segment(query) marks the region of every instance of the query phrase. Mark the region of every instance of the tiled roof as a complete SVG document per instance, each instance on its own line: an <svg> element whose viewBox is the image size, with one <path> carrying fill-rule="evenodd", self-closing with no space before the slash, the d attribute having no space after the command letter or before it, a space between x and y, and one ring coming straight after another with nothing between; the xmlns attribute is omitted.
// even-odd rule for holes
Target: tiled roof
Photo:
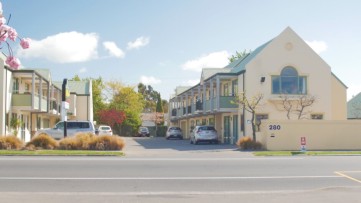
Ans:
<svg viewBox="0 0 361 203"><path fill-rule="evenodd" d="M361 93L360 93L354 97L350 100L348 101L347 106L347 118L350 119L361 119Z"/></svg>

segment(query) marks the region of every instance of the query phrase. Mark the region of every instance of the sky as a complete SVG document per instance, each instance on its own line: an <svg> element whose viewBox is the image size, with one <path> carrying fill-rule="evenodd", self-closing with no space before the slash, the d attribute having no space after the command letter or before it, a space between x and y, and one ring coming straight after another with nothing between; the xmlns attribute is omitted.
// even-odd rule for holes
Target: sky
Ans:
<svg viewBox="0 0 361 203"><path fill-rule="evenodd" d="M11 13L10 25L16 29L20 37L27 37L33 39L29 50L21 50L17 44L13 46L14 54L20 58L23 68L41 68L50 69L54 81L61 81L65 78L72 79L76 74L81 78L95 78L102 77L104 81L119 81L126 85L135 86L140 82L151 86L161 93L162 99L169 99L177 86L191 86L199 83L202 67L225 67L228 63L228 58L237 51L252 50L280 34L285 28L290 27L318 53L323 60L331 67L331 71L348 87L348 100L361 92L361 11L361 1L357 0L192 0L23 0L1 0L3 7L3 16L8 19Z"/></svg>

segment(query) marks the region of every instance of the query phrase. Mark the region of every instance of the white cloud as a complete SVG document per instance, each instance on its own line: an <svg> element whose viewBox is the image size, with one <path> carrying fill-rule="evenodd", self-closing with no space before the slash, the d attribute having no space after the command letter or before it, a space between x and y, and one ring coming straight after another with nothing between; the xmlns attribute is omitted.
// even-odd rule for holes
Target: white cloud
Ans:
<svg viewBox="0 0 361 203"><path fill-rule="evenodd" d="M70 32L66 32L53 35L41 40L34 40L33 38L29 49L19 49L18 54L19 57L32 58L46 58L47 60L59 63L63 63L82 62L91 60L97 58L98 56L97 52L98 38L97 34L93 33L87 33L85 34L74 31Z"/></svg>
<svg viewBox="0 0 361 203"><path fill-rule="evenodd" d="M159 84L161 83L161 80L156 78L152 76L141 76L140 81L142 83L146 85L150 85Z"/></svg>
<svg viewBox="0 0 361 203"><path fill-rule="evenodd" d="M87 69L85 68L81 68L79 71L79 73L83 73L87 72Z"/></svg>
<svg viewBox="0 0 361 203"><path fill-rule="evenodd" d="M103 42L103 45L105 48L109 53L109 54L118 58L124 58L125 54L120 48L118 48L115 42L105 41L107 42Z"/></svg>
<svg viewBox="0 0 361 203"><path fill-rule="evenodd" d="M319 53L326 51L328 47L326 43L327 42L322 41L318 41L314 40L315 41L306 41L306 42L317 54L321 54Z"/></svg>
<svg viewBox="0 0 361 203"><path fill-rule="evenodd" d="M196 59L188 61L182 65L182 69L185 70L189 70L199 72L201 72L202 68L220 68L224 67L229 64L229 60L227 59L231 56L230 55L227 51L222 51L218 52L215 52L207 54L209 55L204 55Z"/></svg>
<svg viewBox="0 0 361 203"><path fill-rule="evenodd" d="M127 47L127 49L131 50L132 49L137 49L144 46L148 45L150 41L149 37L142 37L144 36L137 38L136 40L132 42L128 42Z"/></svg>

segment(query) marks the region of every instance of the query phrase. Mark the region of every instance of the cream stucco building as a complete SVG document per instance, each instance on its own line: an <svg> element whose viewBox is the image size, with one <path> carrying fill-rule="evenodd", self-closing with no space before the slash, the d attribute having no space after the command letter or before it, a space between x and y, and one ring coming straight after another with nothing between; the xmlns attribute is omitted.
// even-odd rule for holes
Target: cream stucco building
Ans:
<svg viewBox="0 0 361 203"><path fill-rule="evenodd" d="M301 119L306 120L316 119L329 121L334 120L346 120L347 116L346 99L346 86L331 72L331 67L300 38L289 26L277 36L259 47L243 58L235 61L223 68L204 68L200 77L200 83L192 87L177 87L174 96L170 100L169 116L171 124L182 128L185 137L189 137L190 131L195 125L206 124L215 126L223 143L235 143L240 136L252 135L251 120L251 114L244 110L236 103L232 102L243 93L249 99L257 95L264 95L256 110L257 121L270 120L298 120L298 115L292 110L287 118L287 112L283 100L293 103L294 107L301 98L315 98L314 103L304 109Z"/></svg>
<svg viewBox="0 0 361 203"><path fill-rule="evenodd" d="M62 83L53 82L50 71L46 69L25 69L13 70L4 65L4 60L0 58L0 136L13 134L14 130L11 126L11 120L16 119L22 122L18 130L17 136L25 142L29 141L34 133L39 129L52 127L61 119L60 115L62 99ZM70 92L70 96L68 99L70 109L68 111L68 119L85 120L93 121L92 81L69 81L68 85Z"/></svg>

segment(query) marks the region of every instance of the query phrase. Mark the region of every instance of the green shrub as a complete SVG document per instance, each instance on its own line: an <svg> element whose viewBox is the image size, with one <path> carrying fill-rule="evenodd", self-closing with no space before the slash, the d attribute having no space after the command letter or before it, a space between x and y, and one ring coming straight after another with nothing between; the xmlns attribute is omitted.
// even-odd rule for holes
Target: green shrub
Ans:
<svg viewBox="0 0 361 203"><path fill-rule="evenodd" d="M23 147L24 143L18 138L15 136L12 135L8 136L0 136L0 149L10 150L17 149L21 149Z"/></svg>
<svg viewBox="0 0 361 203"><path fill-rule="evenodd" d="M237 147L238 145L240 149L245 150L259 150L263 149L263 147L261 143L256 141L254 141L249 137L248 136L240 138L237 142Z"/></svg>
<svg viewBox="0 0 361 203"><path fill-rule="evenodd" d="M47 134L46 133L42 133L32 138L30 142L29 141L26 145L27 148L31 148L35 147L37 149L54 149L58 147L58 142L53 138Z"/></svg>

